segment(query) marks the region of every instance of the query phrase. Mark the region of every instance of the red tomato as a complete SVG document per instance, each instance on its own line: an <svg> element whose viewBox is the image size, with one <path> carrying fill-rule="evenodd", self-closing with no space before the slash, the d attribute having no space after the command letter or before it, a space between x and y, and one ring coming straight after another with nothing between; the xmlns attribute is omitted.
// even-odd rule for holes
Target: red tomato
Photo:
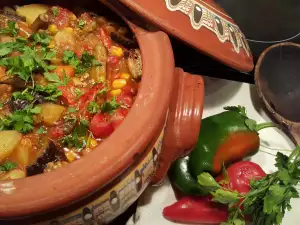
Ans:
<svg viewBox="0 0 300 225"><path fill-rule="evenodd" d="M119 58L115 56L109 56L107 60L109 64L113 65L117 65L119 61Z"/></svg>
<svg viewBox="0 0 300 225"><path fill-rule="evenodd" d="M98 92L99 91L103 89L104 87L105 86L101 83L99 83L94 86L87 92L83 95L81 96L78 102L80 110L82 110L86 109L90 102L93 101Z"/></svg>
<svg viewBox="0 0 300 225"><path fill-rule="evenodd" d="M51 127L48 132L49 137L52 139L59 139L63 137L64 136L64 132L62 127L61 126L57 126L55 127Z"/></svg>
<svg viewBox="0 0 300 225"><path fill-rule="evenodd" d="M122 94L116 98L116 100L119 104L124 105L127 107L131 108L133 104L133 99L130 95L126 94Z"/></svg>
<svg viewBox="0 0 300 225"><path fill-rule="evenodd" d="M129 85L128 85L123 88L122 89L122 93L126 95L133 96L135 96L137 94L137 90L136 88Z"/></svg>
<svg viewBox="0 0 300 225"><path fill-rule="evenodd" d="M105 138L109 136L113 133L114 129L114 128L107 115L102 114L98 113L100 114L96 114L91 121L90 126L90 130L96 139L97 138Z"/></svg>
<svg viewBox="0 0 300 225"><path fill-rule="evenodd" d="M58 7L54 6L56 7L52 7L52 10L56 8L58 13L58 15L54 17L53 22L58 28L59 29L61 29L69 26L70 24L70 18L71 12L68 10L64 8Z"/></svg>
<svg viewBox="0 0 300 225"><path fill-rule="evenodd" d="M231 189L235 190L242 194L247 194L250 190L250 181L254 179L260 179L266 176L266 174L263 170L258 164L248 161L241 161L231 165L227 170L229 178L229 184L225 185L226 186ZM222 174L221 176L217 177L216 179L218 182L224 179Z"/></svg>
<svg viewBox="0 0 300 225"><path fill-rule="evenodd" d="M62 65L64 66L57 66L55 70L53 72L57 74L60 78L63 78L65 74L68 77L73 77L75 74L75 70L72 66L66 65Z"/></svg>
<svg viewBox="0 0 300 225"><path fill-rule="evenodd" d="M75 88L75 87L69 85L67 86L61 86L57 88L62 92L61 100L65 103L63 104L65 104L69 106L75 106L77 102L77 96L75 90L74 92Z"/></svg>
<svg viewBox="0 0 300 225"><path fill-rule="evenodd" d="M128 109L120 108L116 110L114 114L113 114L111 118L111 122L115 130L121 123L122 123L124 119L127 115L128 113Z"/></svg>

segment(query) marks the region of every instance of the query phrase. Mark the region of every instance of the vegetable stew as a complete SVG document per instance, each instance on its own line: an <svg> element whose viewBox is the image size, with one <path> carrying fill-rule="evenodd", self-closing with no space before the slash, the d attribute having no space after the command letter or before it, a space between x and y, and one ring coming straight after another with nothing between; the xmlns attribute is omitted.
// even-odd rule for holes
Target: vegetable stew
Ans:
<svg viewBox="0 0 300 225"><path fill-rule="evenodd" d="M17 179L52 171L79 159L97 147L104 140L111 135L123 121L132 106L138 91L142 73L142 65L141 54L135 39L128 29L93 13L82 11L76 14L63 7L33 4L11 8L0 9L0 174L0 180Z"/></svg>

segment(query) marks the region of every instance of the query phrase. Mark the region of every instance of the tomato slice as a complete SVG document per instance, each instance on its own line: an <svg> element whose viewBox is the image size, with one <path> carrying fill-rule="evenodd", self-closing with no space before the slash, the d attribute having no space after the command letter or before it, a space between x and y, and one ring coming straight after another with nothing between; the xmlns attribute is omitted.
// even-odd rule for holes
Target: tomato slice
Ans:
<svg viewBox="0 0 300 225"><path fill-rule="evenodd" d="M111 118L111 122L115 130L120 124L121 124L127 115L129 111L128 109L120 108L116 110L114 114L113 114Z"/></svg>
<svg viewBox="0 0 300 225"><path fill-rule="evenodd" d="M132 96L131 96L127 94L122 94L116 98L116 101L120 104L125 106L129 108L131 108L133 104L133 100Z"/></svg>
<svg viewBox="0 0 300 225"><path fill-rule="evenodd" d="M75 88L74 86L69 85L67 86L59 86L58 88L62 93L61 99L65 105L72 106L76 106L78 97L76 93Z"/></svg>
<svg viewBox="0 0 300 225"><path fill-rule="evenodd" d="M98 92L104 88L104 85L102 83L98 83L87 92L83 95L80 98L78 102L80 111L81 110L86 110L90 102L94 100Z"/></svg>
<svg viewBox="0 0 300 225"><path fill-rule="evenodd" d="M105 138L109 136L113 133L114 129L114 128L112 124L109 120L108 116L100 113L98 114L96 114L91 121L89 128L95 138Z"/></svg>
<svg viewBox="0 0 300 225"><path fill-rule="evenodd" d="M105 30L106 29L102 27L102 28L99 29L98 34L97 36L99 37L103 44L107 49L110 49L112 45L112 41L108 34L109 33Z"/></svg>
<svg viewBox="0 0 300 225"><path fill-rule="evenodd" d="M57 126L55 127L51 127L48 132L49 137L52 139L59 139L63 137L64 135L63 127L61 126Z"/></svg>

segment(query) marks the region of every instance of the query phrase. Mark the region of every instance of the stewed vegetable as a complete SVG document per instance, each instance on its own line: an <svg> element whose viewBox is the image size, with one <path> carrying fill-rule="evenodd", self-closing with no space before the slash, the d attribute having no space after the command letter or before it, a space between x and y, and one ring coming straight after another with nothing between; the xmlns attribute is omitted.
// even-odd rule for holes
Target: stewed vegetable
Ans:
<svg viewBox="0 0 300 225"><path fill-rule="evenodd" d="M85 12L76 15L68 9L55 6L34 4L23 6L19 6L15 9L5 8L0 11L0 166L0 180L11 179L17 179L45 172L50 172L60 167L79 159L83 156L97 147L105 138L109 137L122 122L132 106L138 91L142 73L142 64L141 55L135 39L130 37L128 29L121 26L93 13Z"/></svg>

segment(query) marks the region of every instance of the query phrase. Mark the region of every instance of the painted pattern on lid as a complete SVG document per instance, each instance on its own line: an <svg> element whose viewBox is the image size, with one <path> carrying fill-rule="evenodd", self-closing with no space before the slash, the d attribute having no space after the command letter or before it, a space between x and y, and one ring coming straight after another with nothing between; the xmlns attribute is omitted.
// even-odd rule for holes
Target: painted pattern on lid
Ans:
<svg viewBox="0 0 300 225"><path fill-rule="evenodd" d="M126 0L118 0L133 11L141 16L151 23L156 25L163 30L187 43L189 45L225 64L240 71L251 71L254 67L252 54L244 35L238 26L231 17L227 15L225 11L212 0ZM114 4L115 0L111 0L110 4Z"/></svg>

